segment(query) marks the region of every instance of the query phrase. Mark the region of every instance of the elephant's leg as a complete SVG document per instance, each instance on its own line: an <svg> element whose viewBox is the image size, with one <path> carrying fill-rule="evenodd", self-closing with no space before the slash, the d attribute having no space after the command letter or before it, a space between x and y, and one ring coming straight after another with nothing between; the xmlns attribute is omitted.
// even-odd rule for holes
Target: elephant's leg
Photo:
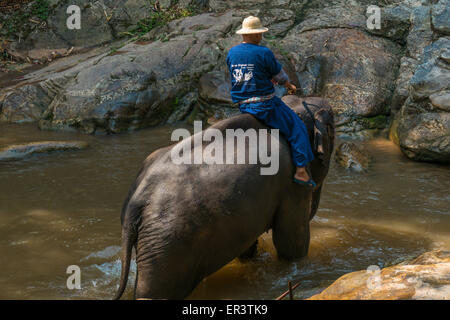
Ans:
<svg viewBox="0 0 450 320"><path fill-rule="evenodd" d="M170 266L167 265L163 267L159 266L155 267L150 267L146 266L139 269L139 275L136 287L136 292L135 299L167 299L171 300L175 299L178 300L185 299L196 286L199 281L195 281L192 274L184 272L177 274L175 270L171 270Z"/></svg>
<svg viewBox="0 0 450 320"><path fill-rule="evenodd" d="M136 256L137 270L137 277L135 299L185 299L203 278L203 274L199 270L201 262L196 254L188 252L184 243L161 243L156 241L148 242L143 241L138 247ZM164 247L164 250L158 250L154 248Z"/></svg>
<svg viewBox="0 0 450 320"><path fill-rule="evenodd" d="M249 259L254 257L257 251L258 240L256 240L246 251L239 256L239 259L245 260L243 259Z"/></svg>
<svg viewBox="0 0 450 320"><path fill-rule="evenodd" d="M301 192L288 192L282 201L275 216L273 227L273 241L279 257L283 259L290 260L306 256L308 252L310 238L309 221L311 209L311 202L312 192L307 190ZM298 189L303 187L296 186Z"/></svg>

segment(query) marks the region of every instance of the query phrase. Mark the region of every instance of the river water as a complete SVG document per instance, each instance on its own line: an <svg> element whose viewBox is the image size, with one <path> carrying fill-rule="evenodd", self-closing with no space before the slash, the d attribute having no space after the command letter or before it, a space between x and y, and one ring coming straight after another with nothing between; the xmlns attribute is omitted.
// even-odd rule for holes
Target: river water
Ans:
<svg viewBox="0 0 450 320"><path fill-rule="evenodd" d="M83 140L90 143L89 149L73 152L58 152L46 155L37 155L22 161L0 163L0 299L109 299L113 297L119 282L120 268L119 258L121 229L120 224L120 209L130 186L146 156L157 148L170 144L170 135L174 127L168 126L126 134L107 136L88 136L77 133L61 133L37 130L34 125L10 125L0 124L0 147L9 144L45 140ZM311 243L308 257L294 262L278 261L269 233L261 236L257 257L247 262L233 261L211 276L203 280L190 296L189 299L274 299L287 289L287 282L302 283L295 291L295 298L306 298L319 292L343 274L376 265L385 267L433 249L450 249L450 167L441 165L415 162L406 159L391 141L380 138L364 143L372 158L372 164L368 173L353 173L333 163L323 191L320 209L311 224ZM67 277L66 270L69 265L78 265L81 270L81 290L69 290L66 285ZM125 298L132 298L135 265L133 265Z"/></svg>

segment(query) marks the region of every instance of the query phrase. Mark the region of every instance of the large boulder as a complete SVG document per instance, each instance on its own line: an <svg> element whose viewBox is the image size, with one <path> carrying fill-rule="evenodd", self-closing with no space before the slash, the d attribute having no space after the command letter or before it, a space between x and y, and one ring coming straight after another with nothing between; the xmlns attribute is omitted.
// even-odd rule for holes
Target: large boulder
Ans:
<svg viewBox="0 0 450 320"><path fill-rule="evenodd" d="M203 113L202 118L207 119L209 123L213 123L222 119L227 118L240 113L238 106L233 104L230 93L231 86L230 77L227 71L212 71L202 76L199 81L199 111Z"/></svg>
<svg viewBox="0 0 450 320"><path fill-rule="evenodd" d="M96 56L66 70L49 74L43 69L36 73L33 78L3 95L1 120L10 122L39 120L40 127L47 129L59 129L76 128L92 134L97 131L120 132L165 123L176 108L178 103L189 91L194 90L194 85L200 77L215 67L224 54L215 41L224 37L241 21L241 17L237 17L230 11L221 15L210 13L171 22L167 28L173 36L162 40L131 43L115 51ZM39 94L44 96L34 99Z"/></svg>
<svg viewBox="0 0 450 320"><path fill-rule="evenodd" d="M434 107L443 111L450 112L450 91L444 91L446 90L434 93L429 96L431 102Z"/></svg>
<svg viewBox="0 0 450 320"><path fill-rule="evenodd" d="M370 128L361 125L361 119L388 114L391 98L395 88L395 83L400 57L400 46L388 40L368 35L364 32L357 29L339 28L309 30L309 27L300 24L292 29L282 41L282 46L292 57L297 67L298 82L306 95L319 95L324 97L332 104L337 116L337 133L354 132ZM310 64L309 73L305 75L305 63Z"/></svg>
<svg viewBox="0 0 450 320"><path fill-rule="evenodd" d="M420 6L413 9L411 20L411 28L407 37L407 47L408 55L413 58L419 60L421 59L423 49L432 43L433 33L431 27L431 21L430 6Z"/></svg>
<svg viewBox="0 0 450 320"><path fill-rule="evenodd" d="M418 60L405 56L401 58L400 68L397 77L395 90L392 98L391 107L391 111L398 111L402 106L408 97L409 93L410 81L414 74L417 67L419 63Z"/></svg>
<svg viewBox="0 0 450 320"><path fill-rule="evenodd" d="M0 11L0 21L6 20L5 24L0 22L0 40L4 36L12 41L6 47L8 54L18 60L26 60L30 59L35 62L46 62L60 56L75 52L116 42L127 36L136 34L178 17L200 12L205 9L206 3L201 0L183 1L177 2L168 0L159 2L159 7L155 5L155 1L141 0L121 0L119 6L117 1L109 0L74 0L69 2L65 0L54 0L43 2L33 1L18 12L3 16ZM81 29L69 29L66 22L72 13L67 13L67 9L71 4L80 7L81 21Z"/></svg>
<svg viewBox="0 0 450 320"><path fill-rule="evenodd" d="M15 123L33 122L39 120L42 116L48 105L51 101L51 99L43 89L42 87L33 85L26 84L17 90L4 93L0 98L0 121Z"/></svg>
<svg viewBox="0 0 450 320"><path fill-rule="evenodd" d="M381 25L380 29L374 28L375 29L370 29L366 27L367 32L394 40L399 42L403 44L406 42L406 38L410 29L411 23L411 15L413 8L405 4L396 4L381 8L380 14L381 16Z"/></svg>
<svg viewBox="0 0 450 320"><path fill-rule="evenodd" d="M450 65L448 61L446 61L445 57L450 51L450 38L441 38L425 48L421 58L422 64L418 66L410 82L411 88L411 95L414 100L418 101L428 97L434 93L445 90L450 88Z"/></svg>
<svg viewBox="0 0 450 320"><path fill-rule="evenodd" d="M450 113L431 113L410 114L402 115L397 131L399 144L405 155L412 159L422 161L432 161L446 163L450 163Z"/></svg>
<svg viewBox="0 0 450 320"><path fill-rule="evenodd" d="M7 46L8 53L17 59L24 60L28 58L34 61L46 61L53 58L57 55L64 55L73 47L75 51L109 43L121 37L121 32L129 31L142 19L149 16L151 12L151 4L145 0L129 0L121 1L121 5L117 6L114 1L106 0L91 1L81 0L74 0L69 3L65 1L53 1L44 7L38 9L47 11L47 18L44 15L30 18L34 22L30 24L30 19L16 20L13 16L7 18L13 23L13 27L21 31L20 37ZM79 7L81 12L81 29L68 29L67 24L68 15L67 10L69 5L75 5ZM23 11L24 18L37 10L32 8ZM14 33L9 38L20 36Z"/></svg>
<svg viewBox="0 0 450 320"><path fill-rule="evenodd" d="M409 299L420 300L443 299L450 300L450 251L437 251L427 252L413 260L389 267L381 269L375 266L361 271L352 272L341 277L319 294L312 296L307 300L400 300Z"/></svg>
<svg viewBox="0 0 450 320"><path fill-rule="evenodd" d="M209 0L209 8L214 11L224 11L231 8L246 9L264 6L268 1L269 0L252 0L244 1L222 0Z"/></svg>
<svg viewBox="0 0 450 320"><path fill-rule="evenodd" d="M403 152L410 158L421 161L434 161L446 163L450 163L450 115L449 111L450 71L450 65L447 57L450 50L450 38L442 37L425 48L420 58L421 62L415 71L409 82L409 94L398 114L395 118L395 123L391 128L391 136L395 142L399 144Z"/></svg>
<svg viewBox="0 0 450 320"><path fill-rule="evenodd" d="M433 29L437 32L446 35L450 35L450 8L448 0L441 0L432 6L431 17Z"/></svg>
<svg viewBox="0 0 450 320"><path fill-rule="evenodd" d="M266 36L281 36L285 35L288 30L294 25L295 17L295 12L289 9L274 8L270 8L267 12L263 13L262 21L263 25L269 26L269 30Z"/></svg>

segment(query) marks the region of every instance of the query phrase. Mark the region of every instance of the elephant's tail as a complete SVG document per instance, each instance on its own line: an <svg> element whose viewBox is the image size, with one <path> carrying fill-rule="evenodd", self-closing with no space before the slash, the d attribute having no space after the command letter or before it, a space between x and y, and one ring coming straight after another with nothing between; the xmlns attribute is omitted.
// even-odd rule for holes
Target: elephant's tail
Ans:
<svg viewBox="0 0 450 320"><path fill-rule="evenodd" d="M121 269L121 274L120 285L117 293L113 300L119 300L123 294L125 290L127 284L131 261L132 249L136 239L135 234L132 230L128 230L125 228L123 228L122 233L122 246Z"/></svg>

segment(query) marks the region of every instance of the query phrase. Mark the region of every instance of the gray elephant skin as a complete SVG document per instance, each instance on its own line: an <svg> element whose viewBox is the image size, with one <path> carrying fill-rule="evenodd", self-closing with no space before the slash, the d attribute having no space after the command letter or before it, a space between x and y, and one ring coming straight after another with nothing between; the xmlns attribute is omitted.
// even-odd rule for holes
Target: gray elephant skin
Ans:
<svg viewBox="0 0 450 320"><path fill-rule="evenodd" d="M313 190L293 182L295 168L291 158L290 148L285 139L279 134L279 171L274 175L260 175L260 168L264 166L260 163L254 164L175 164L171 158L171 150L176 144L156 151L149 155L131 188L123 206L121 215L122 231L122 269L119 289L115 299L120 299L126 287L133 247L135 248L137 269L134 296L138 299L185 299L202 279L213 273L237 257L251 257L256 251L258 236L271 229L273 241L279 258L290 260L307 256L310 237L309 224L316 212L319 204L321 189L329 168L331 156L334 148L334 120L332 108L324 99L313 97L305 98L306 102L317 105L310 106L314 119L304 109L301 98L292 95L283 97L283 101L300 116L308 129L315 158L307 167L318 186ZM270 129L251 115L242 114L219 122L210 127L218 129L225 134L225 129ZM177 143L191 143L194 135ZM204 148L208 142L203 142Z"/></svg>

